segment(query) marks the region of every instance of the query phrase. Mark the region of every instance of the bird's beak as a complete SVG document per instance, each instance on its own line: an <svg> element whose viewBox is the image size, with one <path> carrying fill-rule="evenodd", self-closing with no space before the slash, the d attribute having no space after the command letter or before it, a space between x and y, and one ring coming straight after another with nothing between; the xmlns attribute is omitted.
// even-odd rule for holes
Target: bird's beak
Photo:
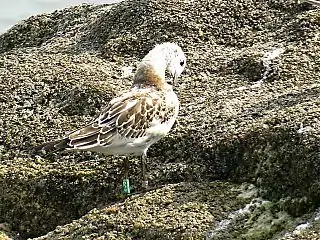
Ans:
<svg viewBox="0 0 320 240"><path fill-rule="evenodd" d="M168 83L173 86L175 86L177 84L177 80L179 75L175 72L171 75L170 79L167 80L167 84Z"/></svg>
<svg viewBox="0 0 320 240"><path fill-rule="evenodd" d="M173 76L173 85L174 87L177 83L178 75L176 71Z"/></svg>

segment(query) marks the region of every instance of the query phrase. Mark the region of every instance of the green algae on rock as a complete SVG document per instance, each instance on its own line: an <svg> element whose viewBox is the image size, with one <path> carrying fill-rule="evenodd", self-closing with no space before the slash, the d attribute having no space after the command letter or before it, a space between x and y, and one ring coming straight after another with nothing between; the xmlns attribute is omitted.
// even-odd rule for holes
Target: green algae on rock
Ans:
<svg viewBox="0 0 320 240"><path fill-rule="evenodd" d="M122 161L117 157L106 157L101 154L66 152L35 156L26 152L30 147L58 138L89 121L105 104L121 90L129 88L131 83L130 77L121 77L122 67L133 67L154 44L166 41L175 41L186 51L188 60L187 70L177 88L181 102L179 124L167 137L151 148L149 160L150 182L156 186L185 181L206 182L219 179L253 183L264 189L264 197L284 207L277 223L290 218L285 212L295 216L305 213L310 207L319 205L320 180L319 169L319 147L320 129L319 120L320 66L319 11L306 4L298 4L294 1L256 1L242 0L214 1L140 0L123 2L113 5L83 5L32 17L18 24L0 37L0 222L8 222L24 237L40 236L55 228L79 218L95 207L111 205L122 199L117 194L120 185ZM140 166L138 159L132 159L131 174L134 182L139 180ZM284 50L266 66L263 61L264 57L278 49ZM283 228L265 229L261 236L266 232L270 236ZM269 220L267 211L263 219ZM258 234L257 230L247 234ZM152 218L157 219L156 213Z"/></svg>
<svg viewBox="0 0 320 240"><path fill-rule="evenodd" d="M110 239L203 239L209 229L213 227L214 222L221 220L227 216L228 212L236 210L251 200L237 197L242 190L236 185L217 181L218 182L204 184L194 183L183 183L161 187L156 190L143 194L130 197L123 202L111 205L101 209L95 209L90 212L78 220L74 221L66 226L60 227L44 236L36 239L62 239L66 236L72 239L82 238L83 239L97 239L101 238ZM223 207L219 202L224 202Z"/></svg>

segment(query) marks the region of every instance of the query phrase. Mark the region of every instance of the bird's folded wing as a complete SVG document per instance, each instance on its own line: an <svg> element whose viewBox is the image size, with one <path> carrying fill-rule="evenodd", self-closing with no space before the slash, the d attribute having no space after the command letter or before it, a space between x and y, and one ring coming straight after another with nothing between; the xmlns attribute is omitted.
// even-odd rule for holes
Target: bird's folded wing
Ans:
<svg viewBox="0 0 320 240"><path fill-rule="evenodd" d="M151 124L156 121L161 122L167 121L168 118L172 117L174 110L167 106L164 96L161 94L153 94L137 92L131 92L120 97L113 99L106 108L102 111L97 119L89 125L74 132L69 135L70 140L69 145L71 148L86 149L98 146L110 146L130 138L135 139L145 136L148 128L150 128Z"/></svg>

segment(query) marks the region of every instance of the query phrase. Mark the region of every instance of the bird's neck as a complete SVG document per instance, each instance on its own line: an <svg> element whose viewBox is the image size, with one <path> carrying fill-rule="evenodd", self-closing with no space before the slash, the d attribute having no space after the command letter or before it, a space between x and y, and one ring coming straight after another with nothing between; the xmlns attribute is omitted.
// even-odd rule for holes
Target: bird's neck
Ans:
<svg viewBox="0 0 320 240"><path fill-rule="evenodd" d="M161 57L154 58L150 57L148 59L148 55L147 55L138 66L134 79L133 85L142 85L155 87L159 89L163 89L165 85L165 80L166 60Z"/></svg>

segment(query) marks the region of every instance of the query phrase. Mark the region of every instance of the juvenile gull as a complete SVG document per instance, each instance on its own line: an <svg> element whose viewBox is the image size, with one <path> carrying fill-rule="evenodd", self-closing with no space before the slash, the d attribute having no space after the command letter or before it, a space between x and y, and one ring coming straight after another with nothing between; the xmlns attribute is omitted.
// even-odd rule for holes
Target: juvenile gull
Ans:
<svg viewBox="0 0 320 240"><path fill-rule="evenodd" d="M142 165L143 187L147 187L148 183L146 178L145 167L146 156L148 148L163 137L168 134L174 123L178 114L179 108L179 101L177 96L174 92L172 86L185 68L186 62L186 58L182 50L177 44L169 42L157 45L144 57L138 66L133 81L133 85L130 91L124 93L118 97L111 100L107 106L92 123L71 133L65 138L49 143L41 145L38 149L48 150L55 149L85 150L99 152L111 155L131 155L142 156ZM173 81L169 81L164 74L167 72L173 77ZM128 171L128 161L126 158L126 171Z"/></svg>

